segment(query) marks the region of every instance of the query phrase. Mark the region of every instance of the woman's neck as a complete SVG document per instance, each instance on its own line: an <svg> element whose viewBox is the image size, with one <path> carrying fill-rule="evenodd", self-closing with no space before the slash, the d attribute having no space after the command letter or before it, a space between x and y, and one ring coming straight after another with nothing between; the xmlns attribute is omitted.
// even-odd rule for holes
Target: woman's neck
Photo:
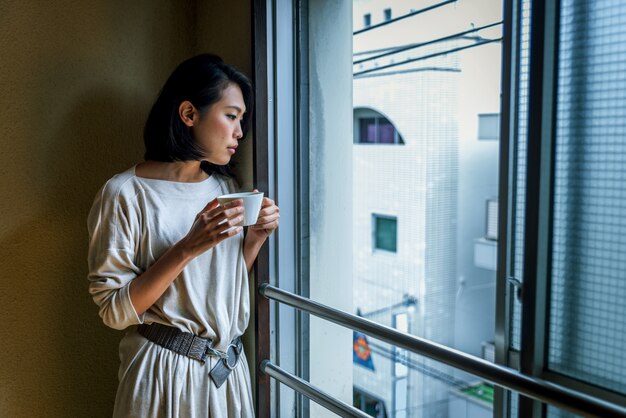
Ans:
<svg viewBox="0 0 626 418"><path fill-rule="evenodd" d="M152 161L148 160L139 164L135 168L135 173L138 177L181 182L200 182L208 179L208 174L201 169L200 161L184 161L168 162Z"/></svg>

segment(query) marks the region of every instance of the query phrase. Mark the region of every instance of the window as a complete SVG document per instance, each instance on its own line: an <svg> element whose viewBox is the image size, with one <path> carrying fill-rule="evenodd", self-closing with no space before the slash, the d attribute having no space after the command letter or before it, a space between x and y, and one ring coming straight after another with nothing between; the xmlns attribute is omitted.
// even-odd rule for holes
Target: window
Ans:
<svg viewBox="0 0 626 418"><path fill-rule="evenodd" d="M626 308L622 295L626 295L624 273L626 250L624 211L626 207L626 190L624 186L626 154L624 118L626 103L619 93L626 90L626 35L621 30L626 23L623 2L561 1L560 6L560 23L558 50L554 121L555 129L553 141L555 153L553 179L552 235L549 304L548 368L563 375L626 395L626 359L623 348L626 343Z"/></svg>
<svg viewBox="0 0 626 418"><path fill-rule="evenodd" d="M371 26L371 14L369 13L363 15L363 26L366 27L366 28Z"/></svg>
<svg viewBox="0 0 626 418"><path fill-rule="evenodd" d="M392 18L392 12L391 8L387 8L386 10L385 8L383 12L384 16L384 21L390 21Z"/></svg>
<svg viewBox="0 0 626 418"><path fill-rule="evenodd" d="M353 394L353 405L365 412L371 416L377 418L387 418L388 416L385 405L384 401L376 396L368 393L356 387L355 386Z"/></svg>
<svg viewBox="0 0 626 418"><path fill-rule="evenodd" d="M397 252L397 217L379 215L373 214L373 220L374 250L383 250L391 252Z"/></svg>
<svg viewBox="0 0 626 418"><path fill-rule="evenodd" d="M448 40L365 63L364 69L380 69L394 61L393 68L356 76L360 60L408 45L416 45L465 30L478 18L491 22L501 20L501 0L488 0L493 7L481 8L468 1L463 13L448 5L378 29L355 35L351 24L361 26L373 5L365 1L345 2L308 2L305 19L286 20L281 28L292 28L292 20L309 25L295 33L306 36L296 48L279 48L279 54L294 50L298 75L295 95L271 102L278 140L268 154L277 160L276 178L296 181L295 188L280 185L275 189L295 220L296 231L287 231L282 222L274 278L285 289L294 278L303 281L291 285L299 294L344 311L380 312L371 320L480 356L483 341L493 341L494 272L474 267L473 240L485 234L485 197L497 195L497 141L478 143L475 130L463 129L465 120L475 121L479 109L498 111L500 84L500 45L496 43L459 52L448 51L475 43L475 38ZM354 332L306 315L288 322L290 309L277 306L276 315L280 322L280 361L300 376L342 400L374 413L384 411L391 416L447 416L451 386L471 383L475 378L452 379L455 372L440 364L370 340L376 371L355 364L352 351ZM280 387L281 417L296 409L305 417L329 416L317 404L299 401ZM280 120L291 124L288 103L294 96L298 109L296 135L281 130ZM404 306L405 295L414 295L420 306L412 311ZM295 328L296 350L289 356L287 341ZM285 268L293 249L298 254L293 271ZM283 87L282 73L275 76L273 88L279 92ZM404 64L407 59L434 54L438 56ZM360 393L371 394L376 402L365 401ZM280 158L293 146L292 158ZM459 276L466 278L459 291ZM398 219L402 219L402 235L398 229ZM385 15L393 21L390 8ZM437 29L426 34L425 27Z"/></svg>
<svg viewBox="0 0 626 418"><path fill-rule="evenodd" d="M384 118L364 118L359 120L359 130L358 143L365 144L403 144L404 142L400 135L390 121Z"/></svg>
<svg viewBox="0 0 626 418"><path fill-rule="evenodd" d="M479 121L478 124L478 140L498 140L500 135L500 116L497 112L493 114L478 114Z"/></svg>
<svg viewBox="0 0 626 418"><path fill-rule="evenodd" d="M487 217L485 238L489 240L498 241L498 209L499 207L498 198L491 198L486 201L486 219Z"/></svg>
<svg viewBox="0 0 626 418"><path fill-rule="evenodd" d="M571 1L549 2L512 1L514 46L509 62L514 93L502 91L502 124L510 135L497 142L497 126L500 103L500 28L432 44L394 56L356 62L403 45L417 45L459 31L482 19L482 24L501 20L501 1L493 0L487 8L468 2L418 15L426 21L411 23L420 33L399 30L386 38L375 30L355 36L346 21L358 26L371 1L339 2L339 8L326 7L331 1L307 3L306 13L305 48L279 48L280 52L295 51L305 77L297 80L304 97L287 94L301 105L296 135L276 129L282 141L268 154L279 161L276 176L299 182L293 196L283 196L281 202L306 203L290 206L298 231L282 231L280 251L298 251L297 266L286 274L283 266L292 254L275 258L280 286L297 276L305 279L293 285L300 294L342 310L363 308L373 320L480 357L494 339L493 323L498 322L496 361L600 397L624 403L625 373L623 350L626 332L622 279L625 229L621 217L626 199L623 184L626 151L619 139L623 137L624 86L624 36L614 29L626 25L626 15L612 2ZM352 354L353 332L313 318L300 329L295 319L282 329L282 344L295 332L299 339L295 356L304 355L308 362L284 361L288 349L280 345L281 360L314 384L372 414L402 416L401 406L406 405L407 416L464 417L491 416L536 418L546 416L545 408L529 408L527 399L503 396L498 388L440 364L369 341L377 370L355 366ZM530 35L545 21L544 32L557 31L540 42L555 40L555 67L543 64L549 53L534 54L537 42L530 48ZM497 237L496 218L499 203L509 211L499 223L513 224L505 236ZM297 409L305 417L324 416L314 404L301 410L288 403L281 417ZM398 308L405 294L414 294L420 305L413 312ZM534 334L537 351L530 360L522 356L529 332ZM480 250L506 245L506 260L495 259L505 251L476 253L473 243L480 239ZM516 280L517 289L533 280L539 291L512 292L507 279ZM293 122L289 104L274 104L277 117ZM552 118L553 130L537 123L537 108ZM495 312L496 261L508 271L498 270L498 316ZM537 74L555 82L543 90L536 85ZM499 201L489 201L485 217L485 198L509 190ZM554 161L534 165L544 150ZM404 143L404 148L353 145ZM548 417L569 417L549 406ZM541 317L529 322L527 314L535 309ZM425 37L423 23L438 30ZM293 159L280 156L291 145ZM287 234L295 240L295 246L284 245ZM534 203L544 211L527 214ZM527 239L532 229L541 231L533 240ZM398 236L397 219L402 218L402 236ZM532 251L542 263L528 262ZM554 109L540 109L545 102L554 104ZM500 145L509 147L500 160ZM478 401L482 411L471 412ZM386 30L400 28L394 21ZM290 189L278 186L278 194Z"/></svg>
<svg viewBox="0 0 626 418"><path fill-rule="evenodd" d="M355 134L354 143L361 144L377 144L400 145L404 145L404 140L393 124L386 118L373 110L365 109L355 109Z"/></svg>
<svg viewBox="0 0 626 418"><path fill-rule="evenodd" d="M376 118L363 118L359 120L359 126L358 143L376 143L377 139Z"/></svg>
<svg viewBox="0 0 626 418"><path fill-rule="evenodd" d="M475 239L484 238L486 229L485 198L498 195L498 141L478 141L476 122L478 113L498 113L500 108L500 88L501 48L498 42L481 45L475 36L435 41L465 30L501 20L502 2L498 0L483 2L459 2L396 21L390 8L386 16L391 22L381 28L353 35L353 60L352 103L354 110L353 145L349 158L352 163L352 273L354 306L366 312L380 312L401 302L405 294L413 295L421 302L409 316L406 332L480 356L484 342L494 340L496 271L493 265L496 243L488 241L489 269L475 265ZM353 368L353 385L383 398L391 416L398 418L407 416L475 418L471 415L449 415L448 406L452 386L474 384L477 378L452 379L456 371L423 357L402 353L372 338L371 343L376 369L374 373L356 364ZM388 311L370 318L389 327L402 326L404 318ZM353 11L359 19L373 2L353 1ZM502 28L495 27L488 31L476 32L480 37L497 39ZM394 10L394 14L401 17L409 8ZM378 0L380 12L390 4ZM384 219L391 214L396 220Z"/></svg>
<svg viewBox="0 0 626 418"><path fill-rule="evenodd" d="M626 162L626 149L619 139L624 137L623 114L626 108L623 98L614 93L626 89L626 82L622 75L626 66L624 42L626 38L620 30L626 22L622 3L582 1L536 2L521 0L516 5L521 12L515 25L520 29L517 48L519 52L513 72L519 84L513 87L516 107L511 125L516 128L511 159L514 224L512 246L508 250L513 263L513 271L504 273L519 280L523 304L513 300L506 301L513 309L510 325L511 337L507 349L521 357L521 370L599 397L623 403L625 398L626 371L622 347L626 342L626 310L620 300L626 289L623 278L626 230L622 216L626 194L623 184ZM511 416L537 417L538 404L525 398L511 400ZM553 407L547 407L548 418L572 416Z"/></svg>

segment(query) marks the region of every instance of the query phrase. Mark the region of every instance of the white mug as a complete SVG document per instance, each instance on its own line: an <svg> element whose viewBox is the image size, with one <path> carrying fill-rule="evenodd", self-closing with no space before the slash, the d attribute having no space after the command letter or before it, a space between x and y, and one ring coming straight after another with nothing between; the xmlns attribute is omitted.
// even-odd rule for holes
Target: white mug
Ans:
<svg viewBox="0 0 626 418"><path fill-rule="evenodd" d="M243 212L244 220L235 226L245 226L254 225L257 221L262 204L264 193L262 192L243 192L241 193L236 193L224 195L217 197L219 204L223 205L234 200L240 199L243 200L244 214Z"/></svg>

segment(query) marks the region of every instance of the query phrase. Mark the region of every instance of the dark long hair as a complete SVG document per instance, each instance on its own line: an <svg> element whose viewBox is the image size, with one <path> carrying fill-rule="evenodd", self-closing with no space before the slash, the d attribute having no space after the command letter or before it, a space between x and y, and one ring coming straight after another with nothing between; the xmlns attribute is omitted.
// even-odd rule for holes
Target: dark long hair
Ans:
<svg viewBox="0 0 626 418"><path fill-rule="evenodd" d="M248 130L252 113L253 92L250 81L245 75L232 66L225 63L219 56L211 54L202 54L188 59L180 64L168 78L150 112L144 128L145 159L168 162L177 161L202 160L204 156L202 150L195 141L191 133L191 129L184 124L179 115L179 107L182 102L188 100L201 113L220 100L223 92L230 84L236 84L241 90L246 108L246 112L243 116L241 126L244 139ZM214 172L231 176L231 163L224 166L216 165L203 160L200 167L208 173Z"/></svg>

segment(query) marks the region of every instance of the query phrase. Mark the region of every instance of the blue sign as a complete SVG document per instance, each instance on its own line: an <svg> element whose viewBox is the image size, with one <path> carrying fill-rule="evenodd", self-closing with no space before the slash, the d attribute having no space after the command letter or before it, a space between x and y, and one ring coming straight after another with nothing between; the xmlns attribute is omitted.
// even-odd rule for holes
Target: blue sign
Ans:
<svg viewBox="0 0 626 418"><path fill-rule="evenodd" d="M353 363L360 365L364 367L373 371L375 370L373 363L372 357L372 353L366 336L360 332L354 331L353 334Z"/></svg>

